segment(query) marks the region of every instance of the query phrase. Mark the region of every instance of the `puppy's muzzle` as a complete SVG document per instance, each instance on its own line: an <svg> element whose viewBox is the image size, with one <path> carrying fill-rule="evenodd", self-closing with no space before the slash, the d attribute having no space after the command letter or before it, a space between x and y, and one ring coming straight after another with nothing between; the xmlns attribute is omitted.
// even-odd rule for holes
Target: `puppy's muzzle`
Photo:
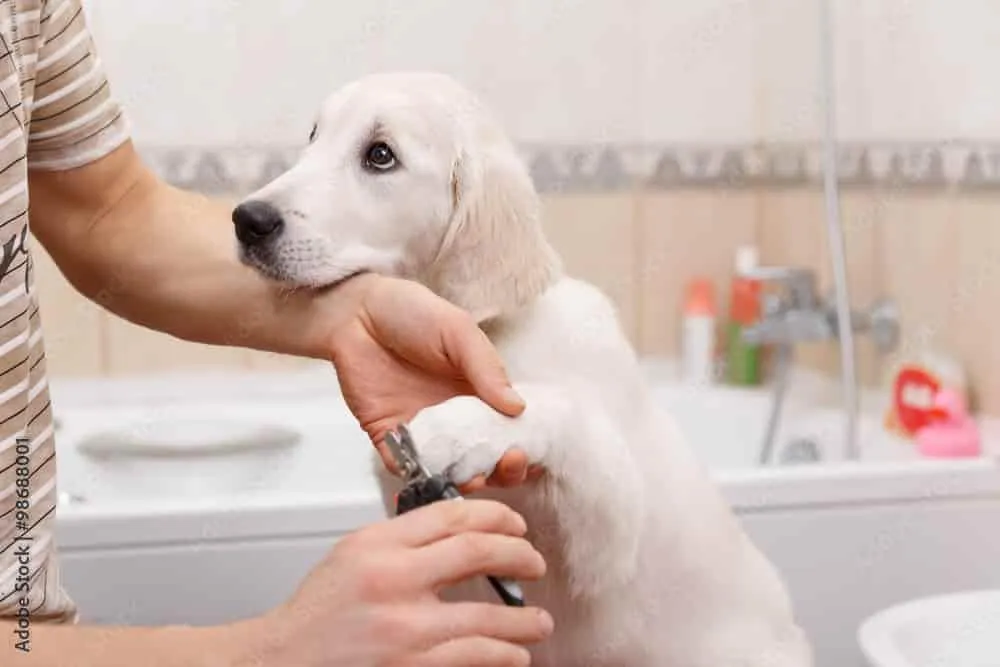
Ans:
<svg viewBox="0 0 1000 667"><path fill-rule="evenodd" d="M269 203L255 200L250 200L240 204L233 210L232 217L237 238L245 247L255 247L260 246L277 237L284 227L284 221L281 212Z"/></svg>

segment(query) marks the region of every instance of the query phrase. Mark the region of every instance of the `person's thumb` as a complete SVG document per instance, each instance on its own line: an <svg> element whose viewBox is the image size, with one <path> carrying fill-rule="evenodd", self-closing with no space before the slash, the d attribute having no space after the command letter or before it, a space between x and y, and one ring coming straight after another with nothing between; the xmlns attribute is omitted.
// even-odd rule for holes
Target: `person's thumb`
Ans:
<svg viewBox="0 0 1000 667"><path fill-rule="evenodd" d="M525 402L512 386L501 358L493 345L472 319L456 318L456 323L449 328L448 334L445 338L446 354L480 398L496 410L510 417L519 415L525 409Z"/></svg>

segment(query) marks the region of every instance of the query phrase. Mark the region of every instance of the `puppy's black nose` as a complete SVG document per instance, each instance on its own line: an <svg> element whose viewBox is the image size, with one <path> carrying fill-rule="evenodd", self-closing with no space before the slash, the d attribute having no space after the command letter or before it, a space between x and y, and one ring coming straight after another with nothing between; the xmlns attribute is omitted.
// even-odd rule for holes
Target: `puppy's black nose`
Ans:
<svg viewBox="0 0 1000 667"><path fill-rule="evenodd" d="M240 242L246 245L258 245L277 235L283 227L284 222L280 211L270 204L262 201L252 200L241 203L233 210L232 217L235 227L236 235Z"/></svg>

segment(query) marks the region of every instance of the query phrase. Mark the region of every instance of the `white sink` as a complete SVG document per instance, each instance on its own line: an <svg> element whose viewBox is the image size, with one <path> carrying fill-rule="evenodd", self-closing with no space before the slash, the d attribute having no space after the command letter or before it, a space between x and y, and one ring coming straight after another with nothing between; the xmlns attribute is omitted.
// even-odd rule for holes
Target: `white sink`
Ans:
<svg viewBox="0 0 1000 667"><path fill-rule="evenodd" d="M889 608L872 616L863 623L858 633L862 650L872 667L997 667L1000 663L1000 589L960 593L920 599Z"/></svg>

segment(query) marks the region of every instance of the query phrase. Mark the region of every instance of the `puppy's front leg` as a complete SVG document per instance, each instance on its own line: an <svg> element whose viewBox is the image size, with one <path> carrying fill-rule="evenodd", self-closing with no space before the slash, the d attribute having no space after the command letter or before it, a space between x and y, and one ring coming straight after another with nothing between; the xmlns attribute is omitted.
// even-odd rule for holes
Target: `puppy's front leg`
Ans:
<svg viewBox="0 0 1000 667"><path fill-rule="evenodd" d="M408 426L422 460L431 473L443 474L459 485L479 475L489 475L506 452L517 447L525 452L531 464L540 464L548 472L537 498L555 511L572 594L588 596L633 574L643 512L643 493L641 478L621 433L600 406L568 391L566 387L536 383L527 383L514 386L526 402L525 412L515 418L505 417L475 397L457 397L419 412Z"/></svg>

